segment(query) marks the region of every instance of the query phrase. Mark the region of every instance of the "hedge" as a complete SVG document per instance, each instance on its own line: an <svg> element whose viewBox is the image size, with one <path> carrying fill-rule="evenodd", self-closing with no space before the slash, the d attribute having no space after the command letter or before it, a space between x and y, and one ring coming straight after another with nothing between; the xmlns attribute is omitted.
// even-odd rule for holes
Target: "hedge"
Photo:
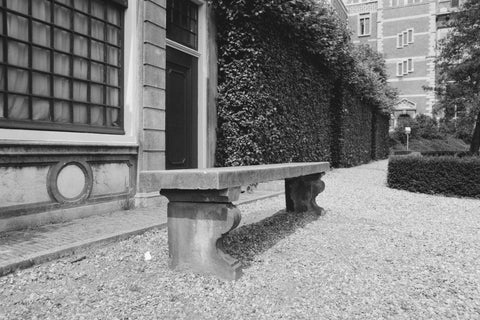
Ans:
<svg viewBox="0 0 480 320"><path fill-rule="evenodd" d="M345 25L328 6L322 7L310 0L261 0L239 1L215 0L210 2L214 8L217 27L218 62L219 66L218 79L216 166L230 166L299 161L330 161L333 166L349 166L367 162L373 159L387 157L383 147L388 143L388 136L385 130L388 120L381 111L384 106L377 105L384 95L378 95L365 84L377 84L382 81L370 80L369 75L358 76L367 66L360 69L356 67L348 32Z"/></svg>
<svg viewBox="0 0 480 320"><path fill-rule="evenodd" d="M387 183L388 187L416 192L431 194L441 194L451 196L462 196L467 197L480 198L480 157L465 157L461 158L444 156L434 157L408 156L393 156L389 158Z"/></svg>

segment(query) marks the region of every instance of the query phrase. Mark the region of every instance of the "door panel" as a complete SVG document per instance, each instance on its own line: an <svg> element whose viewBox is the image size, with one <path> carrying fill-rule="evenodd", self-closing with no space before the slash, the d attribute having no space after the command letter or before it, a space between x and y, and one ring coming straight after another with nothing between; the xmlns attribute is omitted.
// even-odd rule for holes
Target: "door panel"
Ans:
<svg viewBox="0 0 480 320"><path fill-rule="evenodd" d="M197 59L193 57L174 49L167 47L166 80L166 169L176 169L197 168Z"/></svg>

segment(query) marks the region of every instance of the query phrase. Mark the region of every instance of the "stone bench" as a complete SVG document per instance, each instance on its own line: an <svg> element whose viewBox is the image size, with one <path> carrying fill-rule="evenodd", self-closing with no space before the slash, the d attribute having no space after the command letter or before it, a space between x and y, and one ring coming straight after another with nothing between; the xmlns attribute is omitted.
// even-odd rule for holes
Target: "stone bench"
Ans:
<svg viewBox="0 0 480 320"><path fill-rule="evenodd" d="M240 262L229 255L223 249L222 237L238 226L242 215L239 210L232 202L238 200L242 186L263 182L285 179L286 211L301 212L312 210L322 215L325 211L315 203L315 199L318 194L323 191L325 186L321 178L330 167L328 162L313 162L311 163L294 163L218 168L178 170L145 171L140 174L140 183L143 192L157 190L169 200L168 207L168 241L170 261L170 267L174 269L189 269L197 272L213 274L221 278L231 280L236 279L242 275L242 267Z"/></svg>

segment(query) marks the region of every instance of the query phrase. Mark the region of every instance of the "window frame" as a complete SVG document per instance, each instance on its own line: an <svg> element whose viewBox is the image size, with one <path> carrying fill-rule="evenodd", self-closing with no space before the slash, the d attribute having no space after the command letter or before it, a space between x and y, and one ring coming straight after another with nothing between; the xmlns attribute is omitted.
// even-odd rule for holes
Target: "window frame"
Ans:
<svg viewBox="0 0 480 320"><path fill-rule="evenodd" d="M91 12L86 13L78 9L72 4L65 4L56 0L49 0L50 19L38 19L32 13L31 2L36 0L28 0L28 14L9 9L6 5L6 0L1 0L0 13L3 19L3 31L0 35L0 39L3 40L3 49L4 61L0 61L0 67L5 71L9 68L22 69L28 71L28 91L20 94L27 98L29 119L14 119L8 118L8 95L15 95L15 91L9 90L7 82L0 90L0 95L3 95L3 117L0 117L0 128L26 130L37 130L59 132L70 132L91 133L125 135L124 124L124 94L125 90L124 81L125 65L124 61L125 51L125 11L128 6L128 0L107 0L106 3L115 5L115 10L119 12L119 18L118 25L105 20L108 8L105 9L103 18L95 18ZM71 43L73 36L77 35L88 39L88 49L92 40L103 43L105 59L101 61L92 60L89 53L85 56L74 53L73 45L69 45L71 49L67 52L54 47L52 40L54 30L63 30L67 32ZM91 101L80 101L73 98L72 93L69 94L69 98L62 98L54 94L54 78L62 78L67 79L72 83L76 81L88 85L95 84L102 85L103 103L95 103ZM103 67L103 81L92 80L89 76L85 79L74 76L72 66L72 62L75 58L87 61L89 71L92 63L100 63ZM88 115L92 107L98 106L102 107L102 125L86 124L73 122L74 103L86 106ZM24 41L8 35L6 18L9 13L27 20L29 31L29 39ZM24 67L15 65L8 62L8 41L13 41L27 45L29 49L29 59L28 66ZM118 44L109 43L107 39L101 40L94 38L91 33L91 18L105 23L105 35L107 24L118 28ZM107 71L110 64L106 59L109 46L118 49L118 62L116 66L118 71L118 85L110 85L107 81ZM49 27L50 44L46 45L37 44L32 40L31 29L34 22L41 23ZM32 65L32 53L33 47L48 51L50 58L48 71L37 70ZM50 84L49 94L44 96L33 94L32 77L33 73L39 73L49 78ZM49 120L33 120L33 102L35 98L49 102ZM65 55L69 57L70 70L68 75L56 73L54 69L53 57L55 53ZM61 102L68 103L70 112L69 122L55 122L53 110L55 102ZM72 19L69 29L55 23L55 6L68 8ZM80 33L73 28L73 15L76 11L89 18L87 34ZM118 104L109 106L106 102L107 88L114 88L118 90ZM107 126L107 108L118 110L118 126ZM92 0L87 0L89 7Z"/></svg>
<svg viewBox="0 0 480 320"><path fill-rule="evenodd" d="M407 28L408 44L413 44L414 42L414 30L413 28L409 28L408 30Z"/></svg>
<svg viewBox="0 0 480 320"><path fill-rule="evenodd" d="M371 34L371 13L369 12L367 13L363 13L359 14L358 25L358 36L361 37L370 36ZM362 24L362 20L367 20L368 22L368 33L362 33ZM365 23L363 23L364 27L365 25Z"/></svg>
<svg viewBox="0 0 480 320"><path fill-rule="evenodd" d="M403 42L403 34L402 32L397 34L397 48L400 49L404 47Z"/></svg>
<svg viewBox="0 0 480 320"><path fill-rule="evenodd" d="M408 57L407 62L408 73L414 72L414 63L413 58L409 58Z"/></svg>

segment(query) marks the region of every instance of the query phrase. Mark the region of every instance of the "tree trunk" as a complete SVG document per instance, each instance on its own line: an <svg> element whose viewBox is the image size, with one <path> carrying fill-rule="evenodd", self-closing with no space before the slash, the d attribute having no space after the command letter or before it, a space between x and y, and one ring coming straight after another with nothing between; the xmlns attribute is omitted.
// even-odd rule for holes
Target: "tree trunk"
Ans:
<svg viewBox="0 0 480 320"><path fill-rule="evenodd" d="M470 147L470 151L473 155L474 154L479 152L480 144L480 111L478 115L477 113L477 117L474 132L472 136L472 139Z"/></svg>

